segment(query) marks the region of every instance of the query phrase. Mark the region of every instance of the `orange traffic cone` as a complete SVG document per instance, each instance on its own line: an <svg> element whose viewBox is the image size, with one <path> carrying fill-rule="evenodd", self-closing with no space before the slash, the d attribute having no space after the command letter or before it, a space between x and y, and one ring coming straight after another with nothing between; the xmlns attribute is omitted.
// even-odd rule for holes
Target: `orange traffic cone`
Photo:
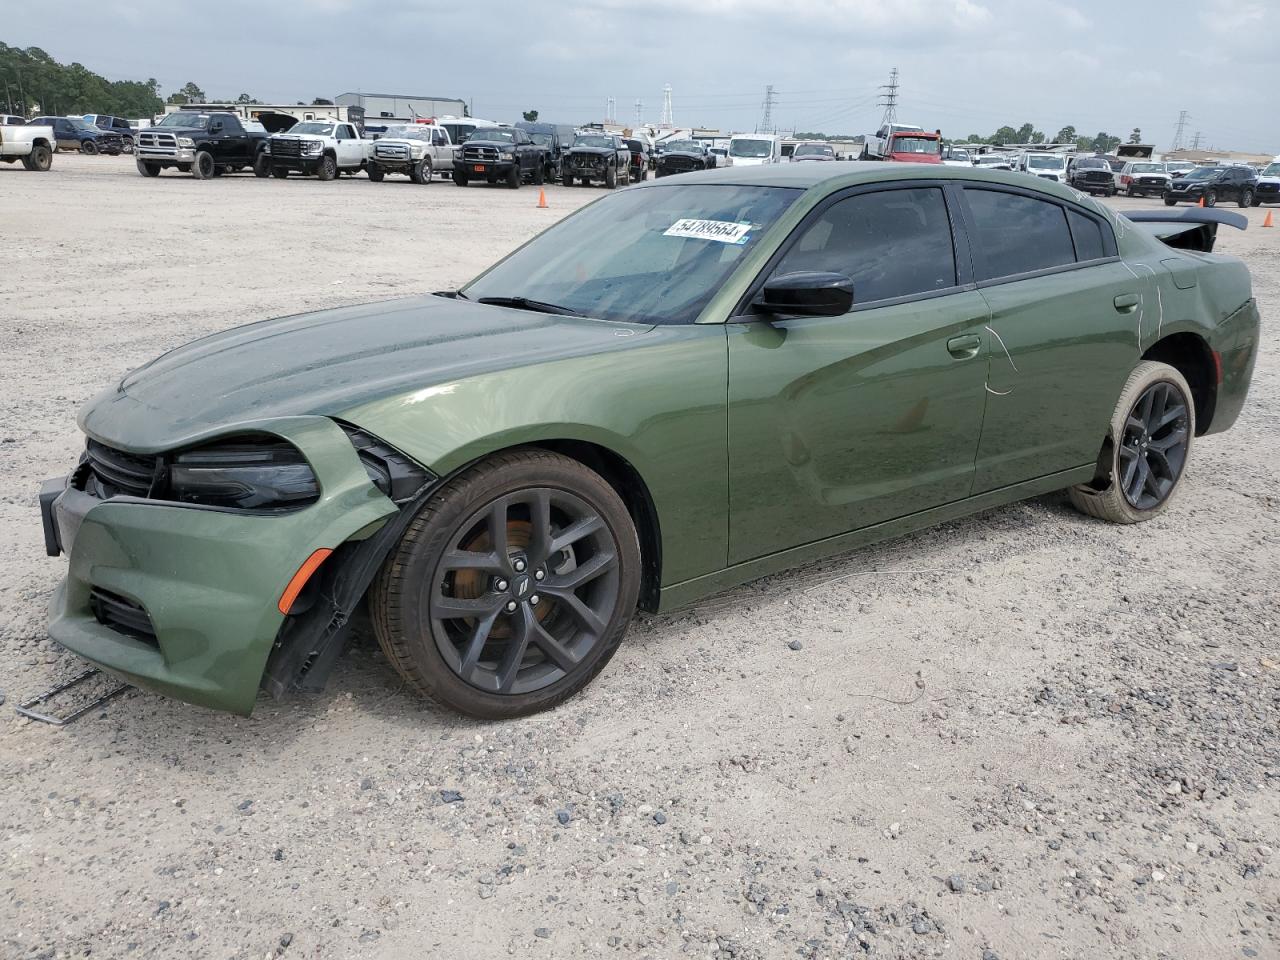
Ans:
<svg viewBox="0 0 1280 960"><path fill-rule="evenodd" d="M1261 227L1268 228L1273 227L1273 211L1268 210Z"/></svg>
<svg viewBox="0 0 1280 960"><path fill-rule="evenodd" d="M1200 207L1205 207L1205 201L1203 197L1202 196L1199 200L1198 205Z"/></svg>
<svg viewBox="0 0 1280 960"><path fill-rule="evenodd" d="M545 190L540 188L537 206L538 209L547 209L548 205L545 193Z"/></svg>

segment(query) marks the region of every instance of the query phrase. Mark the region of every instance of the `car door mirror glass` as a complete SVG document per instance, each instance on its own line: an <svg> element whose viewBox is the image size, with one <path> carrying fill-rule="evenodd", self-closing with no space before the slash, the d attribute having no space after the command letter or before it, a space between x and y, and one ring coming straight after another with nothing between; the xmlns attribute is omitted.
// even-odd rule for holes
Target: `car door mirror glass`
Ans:
<svg viewBox="0 0 1280 960"><path fill-rule="evenodd" d="M854 303L854 285L852 279L843 274L812 271L801 271L774 276L766 282L756 302L758 309L773 313L785 313L809 316L838 316L850 312Z"/></svg>

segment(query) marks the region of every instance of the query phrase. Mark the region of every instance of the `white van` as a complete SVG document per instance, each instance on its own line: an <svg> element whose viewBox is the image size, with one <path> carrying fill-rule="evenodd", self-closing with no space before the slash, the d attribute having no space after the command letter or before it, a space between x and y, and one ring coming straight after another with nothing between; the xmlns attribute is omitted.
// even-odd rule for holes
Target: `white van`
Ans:
<svg viewBox="0 0 1280 960"><path fill-rule="evenodd" d="M782 139L779 135L763 134L743 134L730 137L726 166L745 166L778 163L782 162Z"/></svg>
<svg viewBox="0 0 1280 960"><path fill-rule="evenodd" d="M473 117L462 118L451 116L443 116L435 119L435 123L446 130L454 146L458 146L466 142L477 128L495 128L502 125L496 122Z"/></svg>

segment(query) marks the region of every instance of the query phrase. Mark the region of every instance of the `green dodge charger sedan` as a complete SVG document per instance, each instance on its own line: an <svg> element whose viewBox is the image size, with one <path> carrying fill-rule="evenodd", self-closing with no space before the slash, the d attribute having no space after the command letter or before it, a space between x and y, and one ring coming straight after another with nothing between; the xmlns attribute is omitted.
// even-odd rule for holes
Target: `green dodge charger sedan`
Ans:
<svg viewBox="0 0 1280 960"><path fill-rule="evenodd" d="M77 467L40 491L48 553L68 555L68 575L52 597L50 635L62 645L131 683L201 705L248 714L261 688L276 696L321 686L362 603L388 660L413 688L469 715L502 719L548 708L580 690L609 662L636 608L665 610L753 578L979 510L1063 488L1091 516L1126 524L1158 515L1176 490L1196 438L1231 427L1246 400L1260 324L1246 267L1211 250L1219 224L1245 225L1240 214L1200 209L1120 216L1060 184L997 171L890 164L829 163L737 168L681 176L607 195L561 221L457 291L262 321L197 340L129 373L80 412L87 447Z"/></svg>

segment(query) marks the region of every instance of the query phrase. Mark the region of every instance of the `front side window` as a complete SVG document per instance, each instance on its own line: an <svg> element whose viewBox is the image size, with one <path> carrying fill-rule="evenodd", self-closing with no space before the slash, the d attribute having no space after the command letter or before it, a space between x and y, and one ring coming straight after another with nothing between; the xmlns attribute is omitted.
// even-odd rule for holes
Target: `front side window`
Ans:
<svg viewBox="0 0 1280 960"><path fill-rule="evenodd" d="M965 194L972 217L975 246L978 254L978 280L985 280L1011 276L1075 263L1076 257L1064 209L1057 204L1023 195L985 189L965 188Z"/></svg>
<svg viewBox="0 0 1280 960"><path fill-rule="evenodd" d="M932 187L881 191L853 196L833 203L806 228L775 269L774 275L805 271L829 272L846 275L853 280L855 302L863 303L938 292L957 285L956 265L950 224L942 189Z"/></svg>
<svg viewBox="0 0 1280 960"><path fill-rule="evenodd" d="M803 192L789 188L718 184L657 186L611 194L561 221L464 288L466 298L523 298L561 307L587 317L628 322L670 324L692 323L762 236Z"/></svg>

